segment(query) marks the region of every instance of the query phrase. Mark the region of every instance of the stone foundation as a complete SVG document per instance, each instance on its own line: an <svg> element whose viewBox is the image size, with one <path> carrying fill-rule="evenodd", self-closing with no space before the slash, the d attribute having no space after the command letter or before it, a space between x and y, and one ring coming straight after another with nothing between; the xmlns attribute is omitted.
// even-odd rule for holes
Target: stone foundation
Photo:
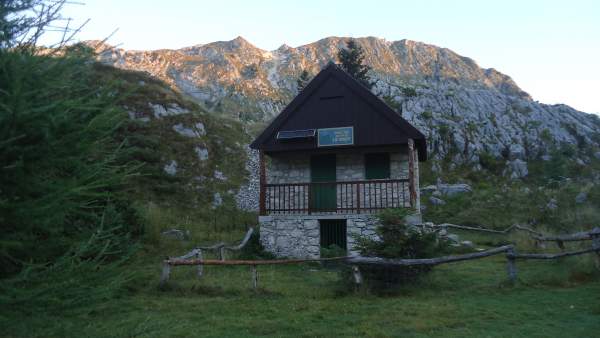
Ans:
<svg viewBox="0 0 600 338"><path fill-rule="evenodd" d="M259 216L260 230L260 240L265 249L279 257L302 258L320 258L320 233L319 221L326 219L346 219L347 235L347 245L349 254L354 254L358 252L354 251L355 243L355 235L369 236L375 238L376 236L375 229L378 223L377 217L372 214L338 214L334 215L279 215ZM413 224L420 223L420 215L413 215L406 222Z"/></svg>

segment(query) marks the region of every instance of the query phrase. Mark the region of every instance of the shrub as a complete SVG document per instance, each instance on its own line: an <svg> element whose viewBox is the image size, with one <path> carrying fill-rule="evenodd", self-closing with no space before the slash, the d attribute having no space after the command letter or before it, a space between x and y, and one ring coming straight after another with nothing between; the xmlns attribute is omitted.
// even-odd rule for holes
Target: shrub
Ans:
<svg viewBox="0 0 600 338"><path fill-rule="evenodd" d="M266 251L263 246L260 242L260 237L258 229L255 229L248 242L243 248L240 253L240 258L247 259L272 259L276 257L271 253Z"/></svg>
<svg viewBox="0 0 600 338"><path fill-rule="evenodd" d="M435 257L448 252L449 244L445 240L441 240L435 231L429 231L420 227L407 225L405 219L408 214L407 209L386 209L378 215L380 223L376 230L379 239L362 236L357 237L357 248L363 256L369 256L400 259L407 258L428 258ZM376 289L386 288L397 284L401 282L413 280L431 269L427 266L401 267L365 265L360 267L367 283Z"/></svg>

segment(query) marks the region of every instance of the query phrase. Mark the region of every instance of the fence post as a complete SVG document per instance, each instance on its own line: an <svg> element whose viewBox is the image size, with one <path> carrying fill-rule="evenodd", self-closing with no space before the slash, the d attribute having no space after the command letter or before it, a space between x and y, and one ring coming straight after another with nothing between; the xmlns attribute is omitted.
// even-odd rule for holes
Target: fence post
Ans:
<svg viewBox="0 0 600 338"><path fill-rule="evenodd" d="M220 246L218 250L219 254L219 258L221 261L225 261L225 248L223 244L222 246Z"/></svg>
<svg viewBox="0 0 600 338"><path fill-rule="evenodd" d="M199 264L197 270L197 274L198 278L201 278L203 274L203 264ZM197 259L202 260L203 258L202 251L201 249L197 249L197 254L196 252Z"/></svg>
<svg viewBox="0 0 600 338"><path fill-rule="evenodd" d="M260 149L259 154L259 215L266 215L266 167L265 162L264 151Z"/></svg>
<svg viewBox="0 0 600 338"><path fill-rule="evenodd" d="M256 290L258 286L258 276L257 267L256 265L252 265L252 281L253 289Z"/></svg>
<svg viewBox="0 0 600 338"><path fill-rule="evenodd" d="M515 259L515 252L514 247L510 247L507 251L506 253L507 263L507 269L508 275L510 282L514 284L516 281L517 275L517 271Z"/></svg>
<svg viewBox="0 0 600 338"><path fill-rule="evenodd" d="M592 248L596 250L596 266L599 270L600 268L600 227L594 227L590 233L590 236L592 240Z"/></svg>
<svg viewBox="0 0 600 338"><path fill-rule="evenodd" d="M169 258L167 257L165 261L163 263L161 277L159 284L160 286L164 286L168 281L170 276L170 271L171 267L168 261Z"/></svg>
<svg viewBox="0 0 600 338"><path fill-rule="evenodd" d="M352 266L352 270L354 281L358 289L362 283L362 276L358 266Z"/></svg>
<svg viewBox="0 0 600 338"><path fill-rule="evenodd" d="M417 197L416 184L415 175L416 177L415 168L415 158L414 139L408 139L408 162L409 166L408 170L409 180L409 186L410 208L417 208Z"/></svg>

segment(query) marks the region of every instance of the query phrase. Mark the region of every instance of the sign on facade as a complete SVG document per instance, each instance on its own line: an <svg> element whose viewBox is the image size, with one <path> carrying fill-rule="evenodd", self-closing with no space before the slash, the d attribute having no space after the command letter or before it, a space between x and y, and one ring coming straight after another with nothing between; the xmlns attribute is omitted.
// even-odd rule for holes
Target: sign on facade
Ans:
<svg viewBox="0 0 600 338"><path fill-rule="evenodd" d="M351 125L350 127L346 127L328 128L318 129L318 146L321 147L331 146L354 145L353 131L353 127Z"/></svg>

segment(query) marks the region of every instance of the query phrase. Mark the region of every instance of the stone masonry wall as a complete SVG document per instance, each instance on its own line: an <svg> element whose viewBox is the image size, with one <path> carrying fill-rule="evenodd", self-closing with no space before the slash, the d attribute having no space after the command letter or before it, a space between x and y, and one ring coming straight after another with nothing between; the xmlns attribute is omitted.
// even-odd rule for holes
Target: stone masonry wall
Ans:
<svg viewBox="0 0 600 338"><path fill-rule="evenodd" d="M357 253L353 251L355 244L354 235L376 236L375 229L377 221L375 215L365 214L349 214L345 215L318 216L316 215L285 215L263 216L259 216L260 230L260 240L265 249L279 257L302 258L316 258L320 257L320 242L319 219L347 219L347 243L349 253Z"/></svg>
<svg viewBox="0 0 600 338"><path fill-rule="evenodd" d="M325 219L346 219L347 233L347 243L348 255L359 254L355 249L356 242L354 237L357 235L367 236L377 240L377 235L375 230L379 222L375 214L339 214L337 215L281 215L259 216L260 230L260 240L265 249L279 257L302 258L320 258L320 225L319 221ZM406 218L407 224L421 224L420 214L414 214Z"/></svg>
<svg viewBox="0 0 600 338"><path fill-rule="evenodd" d="M296 155L288 155L284 157L276 157L270 158L270 162L267 168L267 183L275 184L280 183L295 183L310 182L310 155L306 154L300 154ZM365 180L364 153L352 153L350 154L337 154L336 159L336 176L338 181ZM390 174L392 179L408 178L408 158L407 154L398 152L390 154Z"/></svg>

